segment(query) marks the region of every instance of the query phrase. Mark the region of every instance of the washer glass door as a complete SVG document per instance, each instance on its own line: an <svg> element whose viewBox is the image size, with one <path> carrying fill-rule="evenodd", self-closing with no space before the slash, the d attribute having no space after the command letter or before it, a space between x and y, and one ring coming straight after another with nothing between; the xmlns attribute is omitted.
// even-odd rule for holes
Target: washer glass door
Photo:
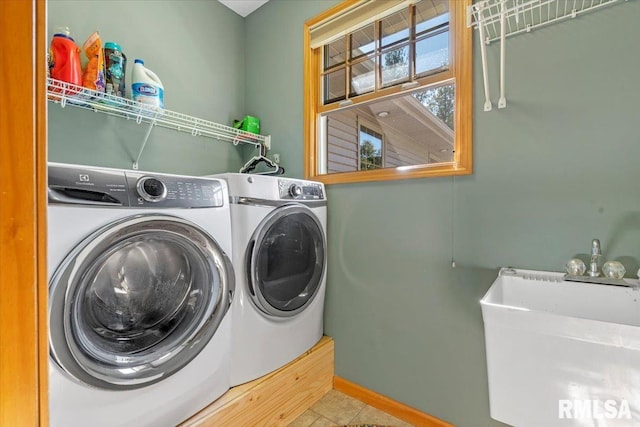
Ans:
<svg viewBox="0 0 640 427"><path fill-rule="evenodd" d="M187 221L164 215L144 215L124 219L101 229L89 236L69 254L53 276L50 285L50 340L52 357L61 368L80 381L103 388L117 389L142 387L165 378L180 369L198 354L214 334L230 304L230 292L233 286L233 271L227 256L208 233Z"/></svg>
<svg viewBox="0 0 640 427"><path fill-rule="evenodd" d="M326 250L323 229L316 215L308 207L297 204L290 204L276 209L261 222L250 242L247 260L250 293L254 302L265 313L281 317L293 316L303 310L318 293L324 275Z"/></svg>

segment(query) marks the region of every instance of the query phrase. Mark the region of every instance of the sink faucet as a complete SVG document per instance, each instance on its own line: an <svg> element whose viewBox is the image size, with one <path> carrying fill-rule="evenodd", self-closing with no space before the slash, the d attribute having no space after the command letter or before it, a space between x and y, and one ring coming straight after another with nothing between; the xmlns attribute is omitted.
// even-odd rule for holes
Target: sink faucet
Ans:
<svg viewBox="0 0 640 427"><path fill-rule="evenodd" d="M599 259L602 255L602 253L599 239L593 239L592 244L590 261L589 276L594 277L600 276L599 265Z"/></svg>

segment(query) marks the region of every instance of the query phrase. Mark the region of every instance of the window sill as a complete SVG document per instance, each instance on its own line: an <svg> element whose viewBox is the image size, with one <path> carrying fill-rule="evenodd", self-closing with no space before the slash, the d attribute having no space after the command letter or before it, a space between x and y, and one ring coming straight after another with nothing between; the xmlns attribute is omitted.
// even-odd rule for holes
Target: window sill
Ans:
<svg viewBox="0 0 640 427"><path fill-rule="evenodd" d="M367 171L359 171L314 175L307 175L306 179L322 182L326 185L384 181L440 177L469 175L473 172L471 167L458 166L454 168L453 163L440 163L432 166L422 165L405 167L389 168Z"/></svg>

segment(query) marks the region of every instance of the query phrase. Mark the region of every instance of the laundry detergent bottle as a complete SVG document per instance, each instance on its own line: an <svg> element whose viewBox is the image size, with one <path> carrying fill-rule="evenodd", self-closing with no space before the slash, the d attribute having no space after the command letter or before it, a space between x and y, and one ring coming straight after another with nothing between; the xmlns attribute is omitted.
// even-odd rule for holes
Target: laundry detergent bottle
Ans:
<svg viewBox="0 0 640 427"><path fill-rule="evenodd" d="M160 108L164 108L164 90L161 82L157 75L145 67L142 59L135 59L132 74L132 100Z"/></svg>
<svg viewBox="0 0 640 427"><path fill-rule="evenodd" d="M82 86L82 72L80 54L80 49L72 38L68 27L57 27L52 39L49 51L49 65L50 75L52 78L79 86Z"/></svg>

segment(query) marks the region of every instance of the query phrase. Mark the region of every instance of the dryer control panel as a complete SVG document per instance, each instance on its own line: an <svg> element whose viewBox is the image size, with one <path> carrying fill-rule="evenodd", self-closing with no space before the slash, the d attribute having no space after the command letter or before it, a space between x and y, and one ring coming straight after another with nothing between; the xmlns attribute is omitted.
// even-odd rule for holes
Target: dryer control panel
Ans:
<svg viewBox="0 0 640 427"><path fill-rule="evenodd" d="M314 182L293 180L289 179L278 179L279 194L281 199L302 200L324 200L325 198L322 184Z"/></svg>
<svg viewBox="0 0 640 427"><path fill-rule="evenodd" d="M196 208L225 206L224 184L218 179L151 173L50 163L48 167L48 183L49 203L66 204L151 208Z"/></svg>

